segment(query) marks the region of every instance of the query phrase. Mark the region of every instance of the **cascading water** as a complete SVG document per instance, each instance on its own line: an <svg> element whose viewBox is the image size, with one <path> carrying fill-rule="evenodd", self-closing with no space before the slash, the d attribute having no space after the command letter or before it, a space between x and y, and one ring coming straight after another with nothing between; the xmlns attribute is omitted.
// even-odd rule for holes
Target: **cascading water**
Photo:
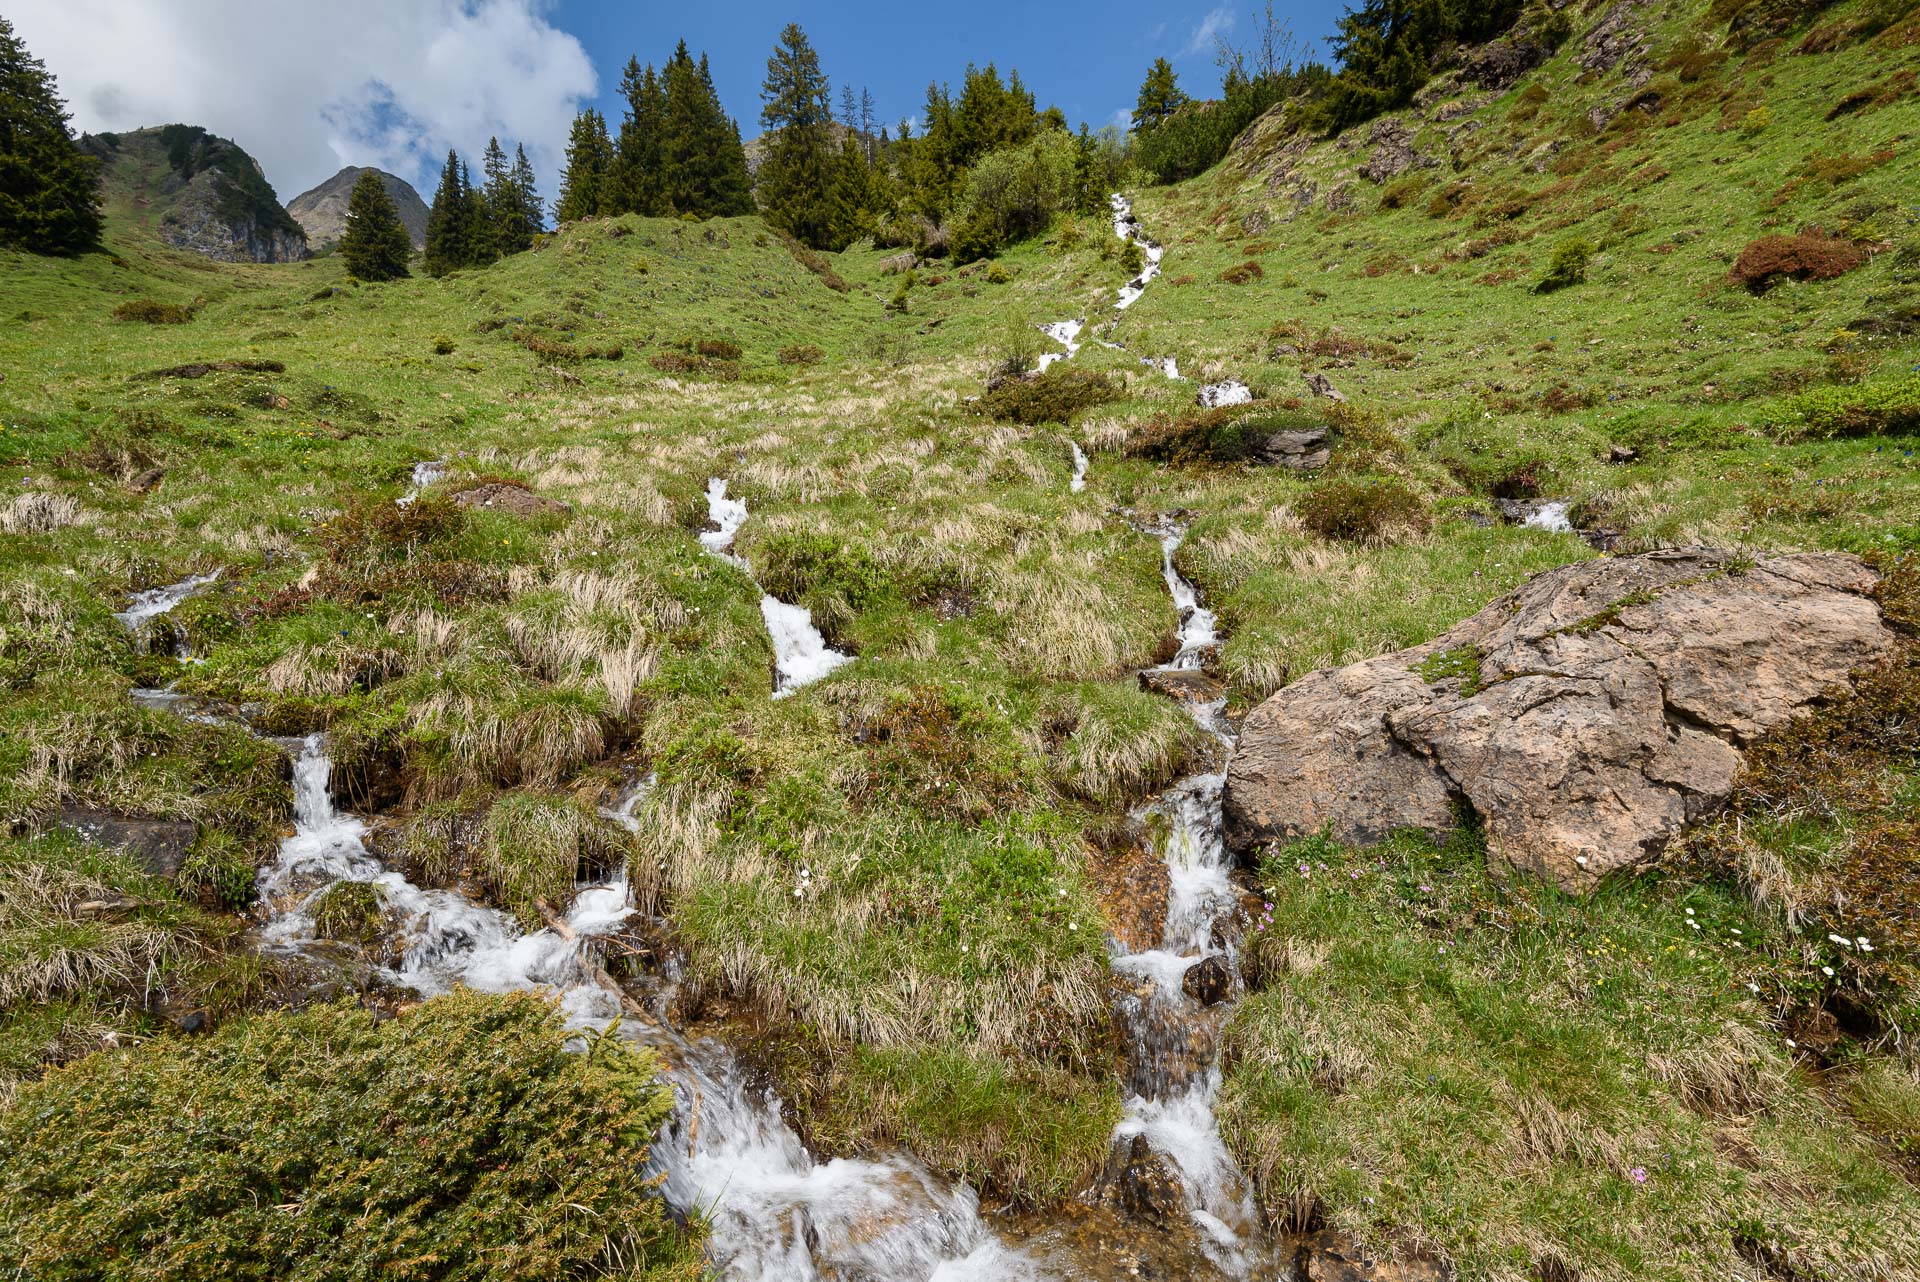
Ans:
<svg viewBox="0 0 1920 1282"><path fill-rule="evenodd" d="M1122 287L1114 306L1116 311L1124 311L1143 294L1149 282L1159 274L1164 249L1144 235L1127 199L1120 193L1110 195L1114 231L1119 240L1139 243L1146 259L1142 272ZM1037 363L1038 369L1044 371L1056 362L1073 358L1081 348L1080 336L1085 326L1084 319L1073 319L1046 323L1037 328L1062 346L1063 351L1042 354ZM1078 442L1073 442L1074 471L1070 483L1071 492L1084 491L1088 459ZM1180 378L1175 361L1169 358L1142 358L1143 363L1162 370L1169 378ZM1124 352L1124 346L1106 339L1099 339L1100 345Z"/></svg>
<svg viewBox="0 0 1920 1282"><path fill-rule="evenodd" d="M709 1220L711 1257L723 1276L743 1282L824 1282L828 1279L869 1279L873 1282L977 1282L1035 1277L1026 1261L995 1238L978 1213L977 1197L968 1186L947 1186L908 1156L816 1163L781 1115L777 1100L754 1092L728 1050L712 1040L689 1040L650 1013L621 1022L620 1034L657 1050L675 1094L676 1112L653 1146L653 1162L670 1205ZM421 889L366 849L364 823L333 808L328 786L331 767L322 735L301 741L294 769L296 830L261 876L262 900L269 908L259 941L270 952L303 953L323 946L315 936L315 913L334 886L358 882L374 889L390 947L384 977L427 998L464 986L491 992L545 991L558 1000L572 1028L598 1031L637 1009L591 958L590 942L618 931L633 913L625 874L579 888L566 916L528 933L512 917L447 890ZM635 831L643 821L635 813L652 781L644 780L605 816Z"/></svg>
<svg viewBox="0 0 1920 1282"><path fill-rule="evenodd" d="M1111 968L1127 982L1118 1010L1129 1042L1128 1099L1113 1138L1117 1148L1142 1137L1176 1177L1211 1262L1232 1277L1250 1277L1264 1260L1251 1184L1224 1147L1212 1109L1221 1083L1215 1044L1227 1010L1224 998L1238 985L1236 949L1218 928L1238 906L1222 836L1223 773L1205 773L1182 779L1137 816L1159 836L1169 876L1167 911L1158 947L1130 952L1114 941ZM1186 531L1177 526L1144 529L1161 540L1164 577L1179 616L1179 652L1158 671L1199 672L1219 643L1216 619L1173 562ZM1187 703L1197 723L1229 751L1235 739L1221 699ZM1202 965L1216 970L1218 991L1207 1001L1189 990L1189 972Z"/></svg>
<svg viewBox="0 0 1920 1282"><path fill-rule="evenodd" d="M184 601L218 580L221 571L216 570L207 574L191 576L177 583L140 592L133 595L126 609L114 615L135 638L144 638L153 620L169 612Z"/></svg>
<svg viewBox="0 0 1920 1282"><path fill-rule="evenodd" d="M443 459L417 461L413 466L411 474L411 489L395 501L400 507L410 506L418 497L420 493L444 478L447 466L447 460Z"/></svg>
<svg viewBox="0 0 1920 1282"><path fill-rule="evenodd" d="M853 656L829 648L804 607L779 601L764 591L759 606L775 652L776 677L773 698L782 698L852 661ZM727 497L727 481L711 477L707 489L709 519L717 528L699 535L703 548L743 570L750 570L746 562L731 551L733 540L749 514L744 500Z"/></svg>
<svg viewBox="0 0 1920 1282"><path fill-rule="evenodd" d="M1132 306L1145 292L1148 285L1160 272L1165 248L1144 235L1127 199L1118 192L1110 197L1115 236L1124 241L1132 241L1140 245L1145 260L1142 272L1122 287L1115 303L1116 310L1124 310Z"/></svg>

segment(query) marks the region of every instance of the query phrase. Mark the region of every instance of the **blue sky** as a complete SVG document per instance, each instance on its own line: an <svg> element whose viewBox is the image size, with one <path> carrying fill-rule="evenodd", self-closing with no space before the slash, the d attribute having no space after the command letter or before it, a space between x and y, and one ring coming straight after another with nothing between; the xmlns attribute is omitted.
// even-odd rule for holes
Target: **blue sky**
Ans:
<svg viewBox="0 0 1920 1282"><path fill-rule="evenodd" d="M613 0L326 0L324 21L316 21L311 0L0 0L31 52L46 60L80 130L122 130L173 122L196 124L235 140L256 158L284 200L326 179L346 164L379 166L413 181L427 197L448 147L476 162L490 135L526 147L548 197L556 193L569 127L580 106L595 102L617 127L619 74L630 54L661 65L680 38L707 54L725 105L749 138L759 132L760 87L769 53L786 21L805 27L833 84L869 88L887 125L919 112L930 79L959 86L968 62L1018 69L1039 100L1097 128L1130 110L1151 60L1168 56L1189 93L1207 97L1217 88L1213 32L1245 39L1264 0L1126 0L1048 7L997 0L926 4L873 1L816 7L758 0L699 5ZM1344 6L1340 0L1276 0L1275 12L1318 52Z"/></svg>
<svg viewBox="0 0 1920 1282"><path fill-rule="evenodd" d="M1188 93L1208 97L1218 86L1212 29L1245 39L1255 22L1256 0L1174 3L1121 0L1099 6L1080 4L1045 6L996 0L930 4L866 3L819 6L749 0L745 3L672 8L595 0L560 0L549 19L581 40L600 77L600 109L617 122L619 73L629 53L659 64L682 37L696 54L705 49L727 110L739 120L744 135L759 133L760 87L767 57L786 21L796 21L807 31L838 94L846 81L872 90L884 122L917 115L930 79L958 86L968 62L1018 68L1041 105L1058 104L1076 127L1082 120L1097 128L1131 107L1147 68L1155 57L1168 56ZM1339 0L1293 0L1275 4L1275 15L1289 20L1297 36L1325 56L1323 43L1344 6Z"/></svg>

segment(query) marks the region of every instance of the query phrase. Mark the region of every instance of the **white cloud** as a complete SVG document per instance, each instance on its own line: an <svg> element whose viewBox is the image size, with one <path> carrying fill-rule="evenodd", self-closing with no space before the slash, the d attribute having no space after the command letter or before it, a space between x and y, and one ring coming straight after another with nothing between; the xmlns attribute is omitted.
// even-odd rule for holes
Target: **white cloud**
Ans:
<svg viewBox="0 0 1920 1282"><path fill-rule="evenodd" d="M319 183L347 164L373 164L407 177L431 200L433 179L450 146L476 165L489 135L524 144L551 198L575 108L596 89L596 75L580 41L547 21L548 0L330 0L323 5L282 0L8 0L9 17L33 54L47 62L79 130L121 130L174 122L200 125L235 140L259 161L284 201Z"/></svg>
<svg viewBox="0 0 1920 1282"><path fill-rule="evenodd" d="M1182 52L1184 57L1213 52L1217 37L1232 29L1235 23L1235 16L1231 9L1223 5L1211 9L1199 22Z"/></svg>

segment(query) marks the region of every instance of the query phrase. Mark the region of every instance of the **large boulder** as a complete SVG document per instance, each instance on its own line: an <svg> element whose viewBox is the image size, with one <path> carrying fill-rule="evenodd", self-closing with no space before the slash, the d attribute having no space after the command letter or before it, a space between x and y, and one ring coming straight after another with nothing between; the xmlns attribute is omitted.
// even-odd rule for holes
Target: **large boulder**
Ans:
<svg viewBox="0 0 1920 1282"><path fill-rule="evenodd" d="M1480 818L1492 856L1577 890L1590 887L1605 873L1656 854L1683 828L1724 804L1747 746L1893 652L1894 640L1871 593L1877 576L1856 558L1838 554L1791 555L1753 562L1725 550L1692 548L1574 564L1540 575L1425 646L1308 676L1271 697L1250 715L1228 769L1225 799L1227 841L1236 850L1321 832L1352 845L1374 844L1401 827L1440 835L1469 810Z"/></svg>

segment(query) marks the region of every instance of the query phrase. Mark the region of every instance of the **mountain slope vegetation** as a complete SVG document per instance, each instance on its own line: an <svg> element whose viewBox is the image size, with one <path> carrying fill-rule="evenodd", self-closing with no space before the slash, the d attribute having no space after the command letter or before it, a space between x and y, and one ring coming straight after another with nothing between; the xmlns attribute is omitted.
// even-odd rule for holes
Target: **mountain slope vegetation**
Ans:
<svg viewBox="0 0 1920 1282"><path fill-rule="evenodd" d="M1146 804L1180 777L1219 767L1213 736L1136 676L1179 649L1159 530L1186 528L1173 563L1218 615L1225 644L1210 668L1234 717L1308 671L1425 642L1542 571L1582 558L1680 545L1853 551L1875 564L1904 655L1879 681L1756 753L1730 813L1585 899L1489 870L1476 832L1355 852L1318 838L1259 854L1234 928L1247 991L1225 1021L1221 1131L1277 1235L1342 1234L1389 1264L1439 1260L1462 1278L1920 1277L1920 1079L1911 697L1920 412L1919 16L1896 4L1554 3L1567 38L1490 74L1494 45L1435 51L1407 100L1331 134L1316 81L1264 110L1205 173L1129 190L1162 271L1125 311L1114 305L1142 253L1076 197L978 263L865 240L817 254L758 217L581 216L488 267L367 284L337 260L222 264L173 248L110 183L104 248L69 260L0 251L0 1037L10 1134L113 1063L167 1055L226 1092L221 1056L338 1017L343 1054L430 1020L510 1022L530 1055L557 1035L518 1005L445 997L378 1029L319 1000L348 990L378 1009L404 1007L377 930L342 929L321 965L252 948L257 876L284 840L290 793L273 735L327 734L338 803L368 818L370 848L423 885L473 895L537 929L575 887L624 864L643 917L595 962L691 1031L723 1037L821 1155L906 1151L973 1186L1016 1238L1093 1199L1125 1103L1107 948L1165 887ZM803 607L847 665L779 698L762 592ZM164 876L70 834L81 811L190 824L180 864ZM1327 429L1326 465L1298 473L1247 452L1253 431ZM115 617L134 593L219 574L138 634ZM710 477L749 505L729 562L707 550ZM563 1120L659 1105L573 1083ZM1064 318L1085 318L1071 362L1024 381ZM1245 382L1252 403L1202 409L1201 385ZM596 815L646 776L629 831ZM166 686L206 723L129 697ZM1573 529L1523 518L1558 502Z"/></svg>

